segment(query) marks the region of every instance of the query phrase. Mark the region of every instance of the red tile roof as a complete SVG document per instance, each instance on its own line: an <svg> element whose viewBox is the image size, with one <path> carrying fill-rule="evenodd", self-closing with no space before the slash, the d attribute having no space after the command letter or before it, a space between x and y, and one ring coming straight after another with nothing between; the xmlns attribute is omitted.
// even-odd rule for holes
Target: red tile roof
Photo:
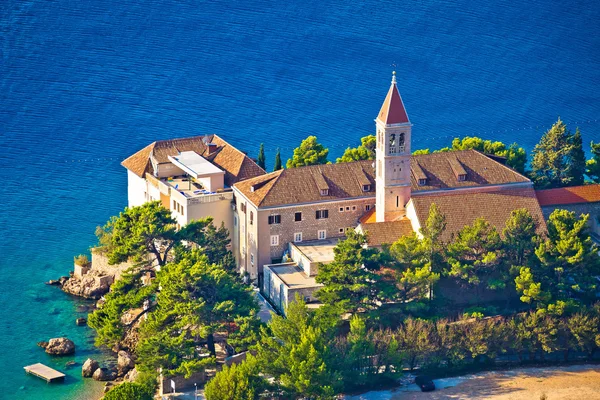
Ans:
<svg viewBox="0 0 600 400"><path fill-rule="evenodd" d="M152 143L124 160L121 164L139 177L144 177L146 172L153 173L152 159L157 163L169 163L168 156L174 156L184 151L193 151L202 156L218 167L225 171L225 184L231 186L235 183L243 180L265 174L264 170L243 153L216 135L207 135L194 137L157 141ZM217 145L216 150L209 154L207 143L213 143Z"/></svg>
<svg viewBox="0 0 600 400"><path fill-rule="evenodd" d="M536 191L536 195L541 207L547 206L573 204L596 202L600 202L600 184L595 184L593 185L589 185L569 187L551 189L539 190Z"/></svg>
<svg viewBox="0 0 600 400"><path fill-rule="evenodd" d="M532 187L505 187L492 191L474 192L476 191L465 192L461 191L413 196L412 199L419 222L423 226L428 217L431 204L435 203L446 218L446 230L443 235L442 240L448 240L465 226L472 224L478 218L483 217L501 233L512 211L521 208L526 208L537 222L538 226L538 233L546 233L545 221L534 191Z"/></svg>
<svg viewBox="0 0 600 400"><path fill-rule="evenodd" d="M403 218L399 220L382 222L368 223L361 223L361 228L367 235L367 242L369 246L374 247L380 246L384 244L392 244L397 241L400 237L410 235L413 231L411 221L407 218Z"/></svg>
<svg viewBox="0 0 600 400"><path fill-rule="evenodd" d="M396 84L395 75L386 97L379 113L377 119L386 124L408 123L409 120Z"/></svg>

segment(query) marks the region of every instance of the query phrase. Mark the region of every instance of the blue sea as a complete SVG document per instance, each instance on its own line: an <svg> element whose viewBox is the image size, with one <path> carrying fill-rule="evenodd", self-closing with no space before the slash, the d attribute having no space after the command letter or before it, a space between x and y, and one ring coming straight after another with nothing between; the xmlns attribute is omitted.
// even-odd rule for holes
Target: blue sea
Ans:
<svg viewBox="0 0 600 400"><path fill-rule="evenodd" d="M81 363L89 356L101 356L89 328L75 326L75 318L84 315L84 303L42 283L69 273L74 255L85 253L95 240L93 230L126 205L126 174L119 161L155 140L216 133L254 157L261 142L265 144L269 169L279 146L285 159L302 138L314 134L330 149L332 161L349 145L357 145L361 137L374 132L373 121L386 94L393 69L413 127L413 149L447 146L454 136L473 135L521 144L530 150L542 134L560 116L573 130L579 125L586 143L600 140L600 5L590 1L473 1L449 0L336 2L327 0L285 1L96 0L3 0L0 4L0 332L0 399L93 399L101 386L80 378ZM77 355L69 358L49 358L35 343L65 334L77 343ZM24 373L22 367L39 361L66 372L69 377L64 385L49 385ZM79 363L75 368L64 368L71 359Z"/></svg>

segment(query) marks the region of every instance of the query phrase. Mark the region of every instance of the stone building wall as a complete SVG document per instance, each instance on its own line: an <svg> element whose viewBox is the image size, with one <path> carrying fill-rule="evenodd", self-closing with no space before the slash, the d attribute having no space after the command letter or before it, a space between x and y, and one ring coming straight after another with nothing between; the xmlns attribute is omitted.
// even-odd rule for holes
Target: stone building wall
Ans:
<svg viewBox="0 0 600 400"><path fill-rule="evenodd" d="M120 279L122 273L126 270L133 266L133 264L129 262L122 263L113 265L109 265L108 258L107 256L99 252L95 249L92 249L91 252L92 258L92 262L90 272L95 272L98 276L109 275L114 275L114 279L116 280Z"/></svg>
<svg viewBox="0 0 600 400"><path fill-rule="evenodd" d="M265 241L270 248L269 253L272 260L280 259L287 248L287 244L294 241L295 233L302 233L302 241L317 240L319 230L326 230L326 238L340 238L345 236L345 229L349 228L354 229L358 222L359 218L365 214L367 204L371 209L375 203L375 197L368 198L304 206L290 207L266 210L260 210L260 218L268 219L269 215L281 215L281 223L268 225L269 229L265 234L260 233L260 242ZM316 219L316 210L328 210L328 218ZM271 235L279 235L279 244L275 246L270 245ZM295 212L302 212L302 221L295 221ZM341 207L344 211L340 212Z"/></svg>
<svg viewBox="0 0 600 400"><path fill-rule="evenodd" d="M545 206L541 208L545 219L547 220L552 212L557 209L563 209L574 212L578 215L583 214L590 214L589 218L588 223L592 232L596 234L600 234L600 223L598 222L598 218L600 215L600 201L595 203L587 203L573 204L563 205Z"/></svg>

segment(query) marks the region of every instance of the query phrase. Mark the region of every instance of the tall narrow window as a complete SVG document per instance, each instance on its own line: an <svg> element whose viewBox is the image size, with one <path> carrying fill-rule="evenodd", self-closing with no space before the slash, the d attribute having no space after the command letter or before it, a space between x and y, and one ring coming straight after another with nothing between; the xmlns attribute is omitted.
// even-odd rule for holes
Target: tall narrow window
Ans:
<svg viewBox="0 0 600 400"><path fill-rule="evenodd" d="M250 225L253 225L253 213L251 210L250 215Z"/></svg>
<svg viewBox="0 0 600 400"><path fill-rule="evenodd" d="M405 146L405 133L400 133L398 136L398 152L404 152Z"/></svg>
<svg viewBox="0 0 600 400"><path fill-rule="evenodd" d="M318 233L318 239L320 240L322 240L326 239L326 230L319 230Z"/></svg>
<svg viewBox="0 0 600 400"><path fill-rule="evenodd" d="M389 153L395 153L396 141L396 134L392 134L390 135L389 144Z"/></svg>
<svg viewBox="0 0 600 400"><path fill-rule="evenodd" d="M397 196L396 199L396 206L398 209L399 205L399 196Z"/></svg>

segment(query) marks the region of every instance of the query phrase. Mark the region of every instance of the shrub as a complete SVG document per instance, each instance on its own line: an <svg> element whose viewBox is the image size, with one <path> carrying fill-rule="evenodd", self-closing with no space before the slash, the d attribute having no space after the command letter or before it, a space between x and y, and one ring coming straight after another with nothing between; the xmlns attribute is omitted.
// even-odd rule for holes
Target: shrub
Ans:
<svg viewBox="0 0 600 400"><path fill-rule="evenodd" d="M74 258L74 263L79 266L87 266L91 263L90 262L88 258L87 255L83 254L81 254L75 257Z"/></svg>
<svg viewBox="0 0 600 400"><path fill-rule="evenodd" d="M115 387L107 393L104 397L105 400L152 400L153 396L148 390L147 388L137 383L125 382Z"/></svg>

